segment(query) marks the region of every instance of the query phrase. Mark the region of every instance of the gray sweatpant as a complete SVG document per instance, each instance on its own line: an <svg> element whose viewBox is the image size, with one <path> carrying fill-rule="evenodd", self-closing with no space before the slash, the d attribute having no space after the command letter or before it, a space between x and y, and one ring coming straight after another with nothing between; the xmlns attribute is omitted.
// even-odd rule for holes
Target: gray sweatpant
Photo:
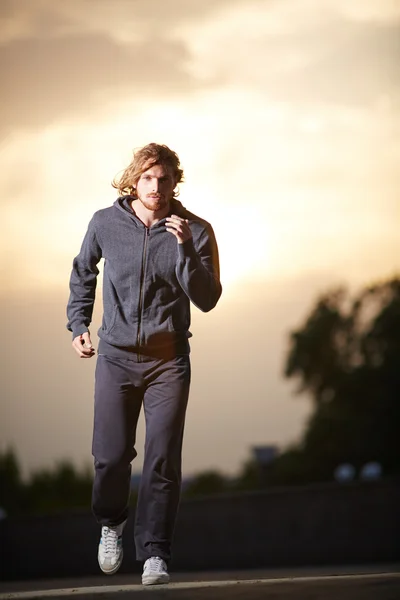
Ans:
<svg viewBox="0 0 400 600"><path fill-rule="evenodd" d="M151 556L159 556L168 562L171 556L171 543L179 503L181 482L181 459L184 424L190 384L190 357L184 354L170 360L149 358L133 354L133 360L98 354L95 373L95 403L92 453L94 457L95 473L92 498L92 510L98 522L103 525L118 525L127 518L130 487L131 462L136 456L135 444L137 423L142 403L144 407L146 427L144 462L139 491L135 522L135 543L137 560L144 561Z"/></svg>

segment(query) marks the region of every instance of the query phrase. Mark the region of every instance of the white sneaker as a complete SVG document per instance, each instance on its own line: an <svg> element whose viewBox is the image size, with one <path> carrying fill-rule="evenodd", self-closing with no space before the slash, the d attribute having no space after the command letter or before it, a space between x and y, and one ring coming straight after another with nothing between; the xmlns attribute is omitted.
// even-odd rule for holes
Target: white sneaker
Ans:
<svg viewBox="0 0 400 600"><path fill-rule="evenodd" d="M115 527L103 526L101 532L101 537L98 549L98 562L101 569L105 574L114 574L119 568L122 562L123 557L122 538L122 533L126 523L126 519L123 523Z"/></svg>
<svg viewBox="0 0 400 600"><path fill-rule="evenodd" d="M151 557L145 561L142 577L142 585L151 585L169 583L170 577L167 571L167 566L164 560L159 557Z"/></svg>

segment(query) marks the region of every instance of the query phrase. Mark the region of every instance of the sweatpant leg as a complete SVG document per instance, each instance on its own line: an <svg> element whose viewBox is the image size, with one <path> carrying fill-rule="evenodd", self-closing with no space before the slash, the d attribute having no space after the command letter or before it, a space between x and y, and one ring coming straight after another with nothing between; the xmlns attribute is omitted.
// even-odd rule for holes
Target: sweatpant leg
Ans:
<svg viewBox="0 0 400 600"><path fill-rule="evenodd" d="M143 561L152 556L159 556L168 562L171 557L171 547L174 528L179 504L181 484L181 461L184 426L190 383L190 356L179 356L171 360L159 362L157 368L153 370L143 400L146 424L145 455L136 511L135 532L136 560Z"/></svg>
<svg viewBox="0 0 400 600"><path fill-rule="evenodd" d="M130 491L131 461L136 457L137 453L134 447L136 435L136 429L143 396L143 389L134 385L131 362L98 354L95 375L95 402L92 452L94 457L95 473L92 495L92 511L97 521L103 525L118 525L127 518Z"/></svg>

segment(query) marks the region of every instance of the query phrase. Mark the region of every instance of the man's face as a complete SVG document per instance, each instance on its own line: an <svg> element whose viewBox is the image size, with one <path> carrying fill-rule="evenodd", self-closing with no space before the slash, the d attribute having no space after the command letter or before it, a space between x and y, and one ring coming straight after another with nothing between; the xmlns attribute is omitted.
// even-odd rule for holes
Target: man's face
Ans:
<svg viewBox="0 0 400 600"><path fill-rule="evenodd" d="M162 165L154 165L142 173L136 186L136 194L138 198L147 209L153 211L159 211L167 207L170 200L171 200L176 183L174 178L170 169Z"/></svg>

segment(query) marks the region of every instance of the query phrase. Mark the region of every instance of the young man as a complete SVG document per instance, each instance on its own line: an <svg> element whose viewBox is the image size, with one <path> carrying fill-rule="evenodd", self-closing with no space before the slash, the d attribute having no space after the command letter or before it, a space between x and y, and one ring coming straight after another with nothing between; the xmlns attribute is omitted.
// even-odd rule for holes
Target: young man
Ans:
<svg viewBox="0 0 400 600"><path fill-rule="evenodd" d="M79 253L73 261L67 310L67 329L72 332L72 346L80 358L90 358L95 354L89 331L95 298L99 260L104 257L103 298L103 320L98 332L99 344L95 375L95 397L93 445L95 472L91 509L102 528L98 554L99 566L105 574L115 573L123 562L122 533L127 519L130 487L131 462L137 454L134 447L138 417L143 402L146 425L145 454L135 518L135 543L137 560L144 562L142 581L144 585L169 582L167 567L171 554L171 544L180 496L182 443L190 380L190 300L205 313L217 304L222 291L219 275L218 249L211 225L185 209L173 193L183 176L178 156L165 145L149 144L136 152L118 182L112 182L120 195L112 206L95 212L90 222Z"/></svg>

